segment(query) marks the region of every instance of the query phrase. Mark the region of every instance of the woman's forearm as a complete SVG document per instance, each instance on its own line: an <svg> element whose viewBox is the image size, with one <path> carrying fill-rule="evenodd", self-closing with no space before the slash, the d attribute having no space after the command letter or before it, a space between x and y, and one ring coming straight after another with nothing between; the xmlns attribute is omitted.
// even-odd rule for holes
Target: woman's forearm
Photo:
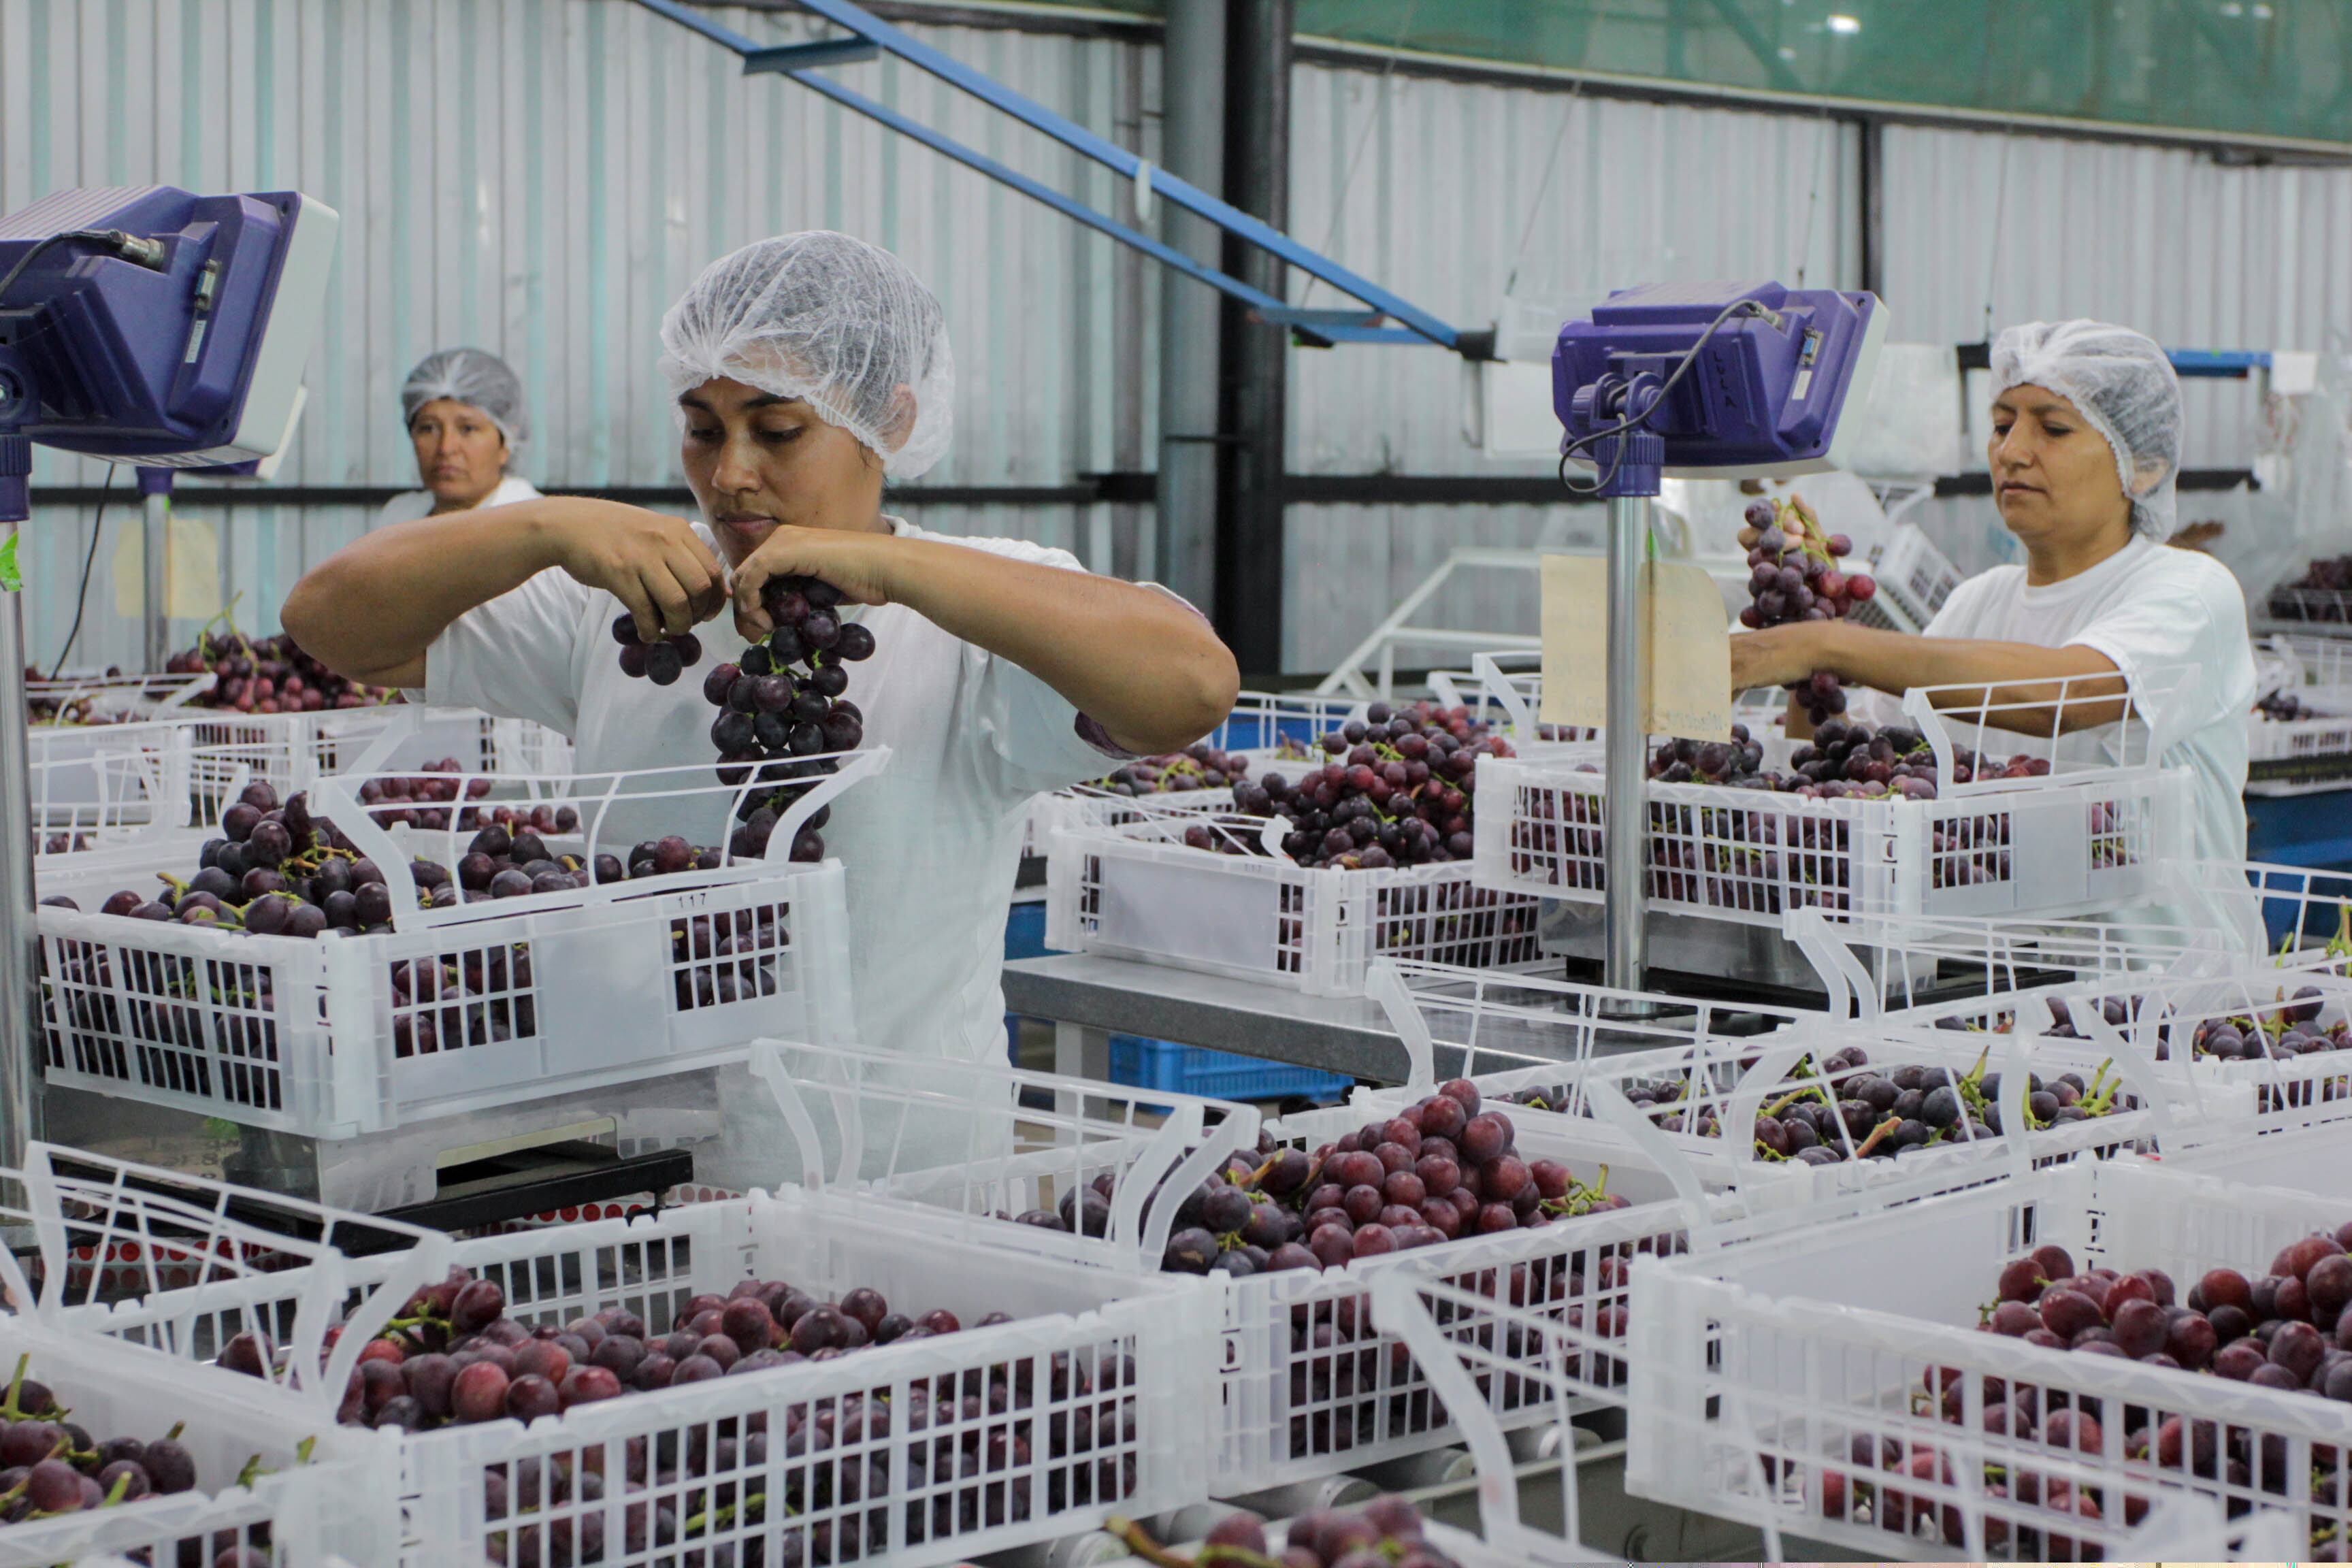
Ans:
<svg viewBox="0 0 2352 1568"><path fill-rule="evenodd" d="M304 650L348 679L376 684L422 686L425 651L447 626L472 608L512 589L557 562L541 501L525 501L490 510L433 517L373 531L304 575L284 603L281 622Z"/></svg>
<svg viewBox="0 0 2352 1568"><path fill-rule="evenodd" d="M1915 688L1954 688L1931 690L1930 699L1938 709L1984 710L1984 721L1995 728L2042 735L2115 723L2127 711L2124 681L2112 659L2080 645L2052 648L2011 642L1914 637L1832 621L1811 626L1822 661L1814 668L1829 669L1844 681L1898 695Z"/></svg>
<svg viewBox="0 0 2352 1568"><path fill-rule="evenodd" d="M1229 714L1239 683L1234 658L1198 613L1169 595L1135 584L930 541L893 541L890 595L952 634L1029 669L1095 721L1123 748L1145 754L1173 751L1201 738Z"/></svg>

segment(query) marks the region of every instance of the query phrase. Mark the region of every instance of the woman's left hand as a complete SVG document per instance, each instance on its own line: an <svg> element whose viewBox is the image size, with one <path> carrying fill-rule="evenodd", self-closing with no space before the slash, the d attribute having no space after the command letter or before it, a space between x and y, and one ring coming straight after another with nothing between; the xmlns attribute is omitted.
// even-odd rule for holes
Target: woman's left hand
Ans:
<svg viewBox="0 0 2352 1568"><path fill-rule="evenodd" d="M773 576L804 575L821 579L840 592L845 602L874 606L892 602L892 557L900 542L888 533L779 526L733 573L736 627L748 643L764 639L774 628L761 603L761 587Z"/></svg>
<svg viewBox="0 0 2352 1568"><path fill-rule="evenodd" d="M1729 638L1731 689L1735 693L1752 689L1788 685L1806 679L1829 665L1821 631L1828 623L1802 622L1736 634Z"/></svg>

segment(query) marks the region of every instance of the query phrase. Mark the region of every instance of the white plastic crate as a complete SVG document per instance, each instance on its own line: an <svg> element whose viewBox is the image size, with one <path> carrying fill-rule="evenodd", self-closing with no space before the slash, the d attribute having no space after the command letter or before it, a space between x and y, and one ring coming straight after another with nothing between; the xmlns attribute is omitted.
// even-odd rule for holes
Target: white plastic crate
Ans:
<svg viewBox="0 0 2352 1568"><path fill-rule="evenodd" d="M2109 759L2084 760L2071 747L1995 730L1981 721L1959 727L1924 689L1906 694L1905 716L1936 751L1939 784L1937 800L1832 799L1696 784L1647 783L1647 898L1653 909L1753 924L1779 924L1789 910L1814 906L1840 913L2053 915L2131 905L2159 890L2162 865L2186 839L2189 782L2184 771L2151 765L2163 750L2136 719L2118 725ZM1605 783L1599 761L1575 753L1488 760L1478 768L1475 868L1482 887L1595 904L1605 900ZM1956 746L1987 756L2032 755L2049 765L2044 776L1953 782Z"/></svg>
<svg viewBox="0 0 2352 1568"><path fill-rule="evenodd" d="M845 893L840 864L797 865L784 859L798 825L843 789L887 763L887 748L856 753L796 803L771 838L771 860L514 899L420 910L407 868L412 853L454 867L473 830L380 829L356 803L357 777L320 784L312 802L383 868L393 889L394 931L381 935L310 940L253 936L88 912L127 879L119 857L92 856L45 879L42 891L75 897L82 910L39 910L49 1080L285 1131L335 1138L533 1098L743 1058L750 1039L779 1033L835 1039L850 1026ZM535 781L543 796L574 803L583 822L583 859L606 847L596 829L614 798L675 805L679 828L723 834L737 791L711 784L707 768ZM468 990L460 999L395 985L395 977L455 969ZM467 776L446 775L462 795Z"/></svg>
<svg viewBox="0 0 2352 1568"><path fill-rule="evenodd" d="M2328 692L2352 692L2352 639L2326 635L2276 633L2255 640L2260 694L2281 689L2298 694L2308 689Z"/></svg>
<svg viewBox="0 0 2352 1568"><path fill-rule="evenodd" d="M1520 1487L1543 1476L1517 1464L1484 1408L1488 1391L1500 1385L1529 1388L1564 1419L1593 1384L1585 1358L1612 1363L1589 1334L1499 1299L1493 1291L1391 1275L1374 1286L1375 1321L1407 1341L1449 1405L1464 1410L1463 1436L1477 1467L1481 1540L1446 1545L1470 1568L1617 1561L1581 1545L1576 1448L1565 1443L1544 1468L1558 1468L1561 1534L1529 1528L1520 1519ZM2270 1513L2231 1522L2214 1500L2172 1491L2158 1497L2136 1527L2102 1533L2107 1561L2283 1561L2301 1555L2285 1519ZM1894 1559L1924 1554L1919 1542L1880 1539L1870 1550ZM1783 1560L1777 1520L1765 1520L1767 1560Z"/></svg>
<svg viewBox="0 0 2352 1568"><path fill-rule="evenodd" d="M1287 820L1192 815L1150 816L1126 825L1065 824L1055 831L1049 860L1046 943L1062 951L1098 952L1274 984L1318 995L1360 994L1369 963L1377 956L1413 958L1478 967L1528 963L1539 957L1535 899L1475 886L1470 861L1360 870L1302 867L1279 855L1277 836ZM1229 854L1191 847L1184 839L1195 828L1264 847L1269 854Z"/></svg>
<svg viewBox="0 0 2352 1568"><path fill-rule="evenodd" d="M1532 1089L1545 1091L1545 1106L1507 1106L1521 1129L1578 1139L1594 1148L1629 1152L1676 1178L1684 1194L1731 1190L1752 1215L1794 1211L1840 1193L1872 1191L1888 1205L1997 1178L2042 1163L2169 1138L2180 1117L2249 1119L2254 1097L2251 1089L2169 1094L2128 1051L2083 1060L2080 1053L2029 1037L1956 1037L1945 1031L1832 1023L1815 1014L1630 994L1528 975L1496 975L1384 962L1375 965L1370 985L1414 1064L1405 1087L1357 1090L1347 1110L1357 1115L1388 1116L1430 1093L1439 1052L1491 1100ZM2114 1113L2075 1122L1979 1138L1964 1121L1957 1138L1887 1159L1853 1157L1869 1130L1839 1129L1834 1139L1849 1158L1820 1166L1759 1153L1753 1132L1759 1117L1812 1085L1833 1085L1909 1064L1965 1077L1979 1067L2002 1078L1997 1100L2002 1130L2024 1127L2025 1074L2078 1071L2086 1085L2121 1082ZM1822 1074L1818 1062L1850 1046L1864 1051L1868 1068ZM1630 1089L1677 1084L1676 1100L1645 1109L1628 1099ZM1638 1003L1653 1016L1628 1016Z"/></svg>
<svg viewBox="0 0 2352 1568"><path fill-rule="evenodd" d="M86 701L89 719L41 717L34 720L35 728L68 730L84 726L100 728L128 721L135 721L183 709L194 699L211 690L216 681L213 675L128 675L85 669L60 673L53 678L31 678L25 682L28 711L46 708L50 714L61 713Z"/></svg>
<svg viewBox="0 0 2352 1568"><path fill-rule="evenodd" d="M1222 1305L1223 1342L1214 1360L1192 1369L1197 1386L1216 1380L1211 1495L1231 1496L1442 1447L1452 1436L1420 1373L1391 1340L1338 1338L1360 1321L1370 1281L1390 1269L1457 1277L1495 1270L1557 1300L1559 1310L1606 1313L1620 1304L1622 1261L1639 1248L1673 1246L1687 1218L1668 1177L1636 1152L1599 1149L1577 1129L1521 1131L1521 1156L1564 1160L1585 1180L1609 1163L1609 1188L1632 1199L1633 1206L1353 1262L1342 1268L1278 1271L1243 1279L1157 1275L1180 1199L1236 1152L1257 1148L1258 1122L1249 1108L1159 1091L1127 1090L983 1064L926 1061L913 1073L882 1054L781 1044L755 1058L778 1089L799 1151L779 1150L786 1169L863 1171L893 1198L974 1217L972 1235L1010 1254L1076 1262L1112 1272L1184 1279ZM1047 1207L1106 1172L1117 1181L1107 1234L1092 1237L986 1218ZM1361 1123L1360 1112L1327 1110L1272 1125L1274 1138L1311 1150ZM852 1154L845 1147L860 1125L939 1129L937 1137L898 1133ZM941 1113L975 1106L1010 1106L1024 1089L1020 1111L954 1121ZM1511 1401L1496 1416L1515 1427L1544 1420L1544 1411ZM1169 1107L1159 1127L1137 1113L1141 1101ZM1315 1321L1329 1322L1332 1342L1314 1342Z"/></svg>
<svg viewBox="0 0 2352 1568"><path fill-rule="evenodd" d="M1915 635L1922 631L1964 577L1918 525L1900 521L1890 527L1873 558L1870 574L1877 584L1874 598L1856 604L1848 617L1857 623Z"/></svg>
<svg viewBox="0 0 2352 1568"><path fill-rule="evenodd" d="M619 1306L663 1325L695 1294L723 1294L745 1278L785 1279L824 1300L863 1285L913 1310L944 1306L971 1325L991 1310L1013 1313L1013 1322L591 1405L525 1426L512 1420L443 1428L404 1438L398 1469L407 1531L400 1561L418 1568L479 1560L494 1547L508 1561L558 1561L563 1541L602 1532L604 1563L620 1568L679 1562L729 1548L771 1563L794 1561L787 1536L825 1531L835 1563L934 1563L1087 1531L1114 1514L1137 1515L1181 1506L1206 1495L1207 1415L1196 1378L1214 1360L1214 1300L1193 1282L1140 1277L1004 1251L977 1238L994 1226L869 1195L789 1189L639 1217L535 1230L454 1244L455 1262L504 1287L509 1316L529 1324L562 1322ZM904 1411L914 1391L969 1386L982 1402L977 1413L933 1405L929 1417L799 1454L775 1440L763 1461L713 1462L707 1473L625 1487L625 1451L735 1440L878 1394ZM533 1460L604 1470L604 1496L493 1515L490 1472L514 1477ZM112 1315L114 1331L136 1336L147 1321L187 1322L227 1303L217 1288L162 1295ZM950 1479L921 1475L932 1447L976 1431L1006 1441L1003 1456ZM652 1503L709 1526L670 1545L627 1546L631 1508ZM761 1521L719 1521L716 1510L737 1490L780 1500ZM348 1279L363 1284L394 1263L373 1257L342 1264ZM841 1477L857 1464L870 1465L863 1499L841 1495ZM1082 1423L1094 1436L1053 1453L1053 1435ZM345 1339L370 1337L383 1319L354 1314ZM304 1286L299 1271L276 1277L289 1295ZM783 1517L788 1485L803 1500L796 1516ZM992 1410L986 1391L1001 1384L1007 1403ZM236 1311L271 1310L240 1298ZM806 1561L824 1555L803 1538Z"/></svg>
<svg viewBox="0 0 2352 1568"><path fill-rule="evenodd" d="M2268 1555L2313 1556L2315 1530L2352 1531L2352 1498L2338 1472L2318 1473L2321 1458L2352 1444L2352 1413L2326 1399L2122 1360L2046 1350L1976 1328L2001 1262L2042 1244L2066 1247L2078 1268L2161 1268L2180 1281L2224 1266L2259 1275L2282 1246L2344 1221L2342 1204L2275 1189L2239 1186L2125 1159L2057 1165L2015 1181L1889 1211L1833 1215L1758 1246L1636 1263L1632 1275L1627 1491L1880 1556L2079 1560L2119 1554L2116 1531L2172 1491L2284 1516L2295 1550ZM2099 1444L2084 1451L1982 1431L1985 1402L2030 1389L2044 1413L2058 1400L2098 1402ZM2190 1431L2204 1424L2256 1459L2242 1475L2190 1459L2128 1458L2126 1437L2178 1416ZM2029 1473L2098 1501L2098 1515L1991 1494L1992 1478ZM1906 1461L1933 1450L1917 1477L1855 1466L1850 1453L1874 1445ZM1959 1408L1959 1422L1942 1419L1929 1381ZM1900 1531L1889 1498L1905 1500Z"/></svg>
<svg viewBox="0 0 2352 1568"><path fill-rule="evenodd" d="M2320 708L2322 716L2277 721L2257 710L2247 715L2249 774L2244 793L2254 796L2279 797L2340 790L2352 781L2352 717L2331 715L2332 703L2306 699L2306 705Z"/></svg>
<svg viewBox="0 0 2352 1568"><path fill-rule="evenodd" d="M0 1257L0 1281L21 1315L0 1318L0 1368L29 1351L32 1374L46 1381L93 1434L157 1436L177 1421L199 1467L199 1491L0 1530L0 1564L55 1563L91 1553L142 1553L152 1563L209 1562L229 1545L274 1542L278 1563L325 1566L336 1553L364 1563L389 1561L398 1549L397 1448L386 1436L334 1425L333 1411L360 1350L357 1342L326 1350L322 1332L351 1289L340 1250L359 1229L404 1249L373 1267L383 1286L362 1308L386 1317L418 1286L446 1271L449 1240L433 1232L36 1142L21 1172L2 1173L24 1203L5 1216L33 1230L40 1268L37 1292L9 1258ZM270 1327L289 1352L280 1382L266 1382L189 1362L215 1354L224 1336L253 1322L237 1306L264 1293L279 1307ZM113 1302L200 1280L225 1309L203 1323L157 1316L126 1337ZM247 1491L231 1484L250 1458L269 1468ZM299 1281L290 1291L280 1270L291 1265Z"/></svg>

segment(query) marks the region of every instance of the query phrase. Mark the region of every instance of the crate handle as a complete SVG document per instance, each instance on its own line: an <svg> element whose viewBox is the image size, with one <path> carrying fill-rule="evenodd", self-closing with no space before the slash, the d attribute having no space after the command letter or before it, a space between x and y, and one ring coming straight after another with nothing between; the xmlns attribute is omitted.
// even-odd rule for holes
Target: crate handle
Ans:
<svg viewBox="0 0 2352 1568"><path fill-rule="evenodd" d="M1826 914L1817 906L1801 906L1784 913L1783 933L1800 949L1823 984L1827 994L1826 1012L1832 1018L1858 1017L1865 1021L1876 1018L1884 1010L1884 999L1867 967L1864 965L1853 943L1832 935Z"/></svg>
<svg viewBox="0 0 2352 1568"><path fill-rule="evenodd" d="M1713 1217L1703 1185L1691 1162L1664 1133L1633 1109L1614 1082L1607 1077L1591 1077L1583 1085L1588 1105L1596 1117L1625 1135L1640 1152L1658 1167L1690 1215L1688 1226L1696 1246L1700 1233L1712 1227Z"/></svg>
<svg viewBox="0 0 2352 1568"><path fill-rule="evenodd" d="M1158 1199L1143 1215L1141 1233L1137 1242L1139 1254L1151 1266L1164 1254L1176 1211L1190 1192L1246 1145L1255 1148L1261 1122L1255 1107L1243 1106L1201 1134L1199 1143L1187 1153L1165 1137L1155 1138L1137 1162L1122 1189L1131 1185L1140 1194L1158 1193ZM1171 1170L1164 1181L1157 1179L1155 1161L1161 1157L1163 1145L1176 1149L1181 1157L1170 1156ZM1112 1237L1120 1237L1122 1211L1115 1203ZM1195 1104L1185 1108L1199 1116L1204 1108Z"/></svg>
<svg viewBox="0 0 2352 1568"><path fill-rule="evenodd" d="M1471 658L1473 673L1479 679L1482 688L1482 701L1492 700L1504 710L1510 733L1523 744L1538 738L1535 716L1527 700L1509 675L1502 670L1493 653L1474 653Z"/></svg>
<svg viewBox="0 0 2352 1568"><path fill-rule="evenodd" d="M832 773L820 776L813 786L802 792L781 816L768 840L762 862L775 864L789 861L792 846L803 823L854 784L885 771L891 761L892 750L884 744L850 752ZM761 786L747 784L739 802Z"/></svg>
<svg viewBox="0 0 2352 1568"><path fill-rule="evenodd" d="M826 1185L821 1157L821 1148L813 1120L802 1098L797 1082L782 1063L781 1041L762 1037L749 1043L748 1069L768 1087L802 1151L801 1185L814 1188ZM853 1134L844 1126L842 1163L835 1179L848 1186L857 1167L852 1149ZM836 1121L856 1121L852 1117Z"/></svg>
<svg viewBox="0 0 2352 1568"><path fill-rule="evenodd" d="M1385 957L1373 958L1367 972L1367 995L1378 1002L1408 1056L1409 1068L1405 1090L1425 1094L1433 1087L1433 1038L1426 1018L1394 961Z"/></svg>

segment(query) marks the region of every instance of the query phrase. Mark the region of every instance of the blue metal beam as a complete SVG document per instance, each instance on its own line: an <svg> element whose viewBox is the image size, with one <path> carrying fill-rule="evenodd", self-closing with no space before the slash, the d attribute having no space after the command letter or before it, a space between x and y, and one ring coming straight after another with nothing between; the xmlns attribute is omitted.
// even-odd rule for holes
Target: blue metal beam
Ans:
<svg viewBox="0 0 2352 1568"><path fill-rule="evenodd" d="M859 39L837 39L757 49L744 56L743 74L776 73L790 74L827 66L867 61L879 58L879 47Z"/></svg>
<svg viewBox="0 0 2352 1568"><path fill-rule="evenodd" d="M2270 369L2273 356L2269 351L2224 351L2168 349L2165 352L2177 374L2185 378L2242 378L2249 375L2254 371Z"/></svg>
<svg viewBox="0 0 2352 1568"><path fill-rule="evenodd" d="M800 0L805 9L997 108L1152 193L1216 225L1364 304L1373 316L1397 321L1402 328L1359 327L1300 328L1305 336L1332 341L1429 342L1458 351L1463 334L1448 324L1300 244L1265 223L1139 158L1136 154L1010 89L845 0ZM769 67L870 118L1208 285L1265 310L1287 310L1287 305L1137 231L876 101L803 68ZM635 0L639 4L747 58L777 53L674 0Z"/></svg>

